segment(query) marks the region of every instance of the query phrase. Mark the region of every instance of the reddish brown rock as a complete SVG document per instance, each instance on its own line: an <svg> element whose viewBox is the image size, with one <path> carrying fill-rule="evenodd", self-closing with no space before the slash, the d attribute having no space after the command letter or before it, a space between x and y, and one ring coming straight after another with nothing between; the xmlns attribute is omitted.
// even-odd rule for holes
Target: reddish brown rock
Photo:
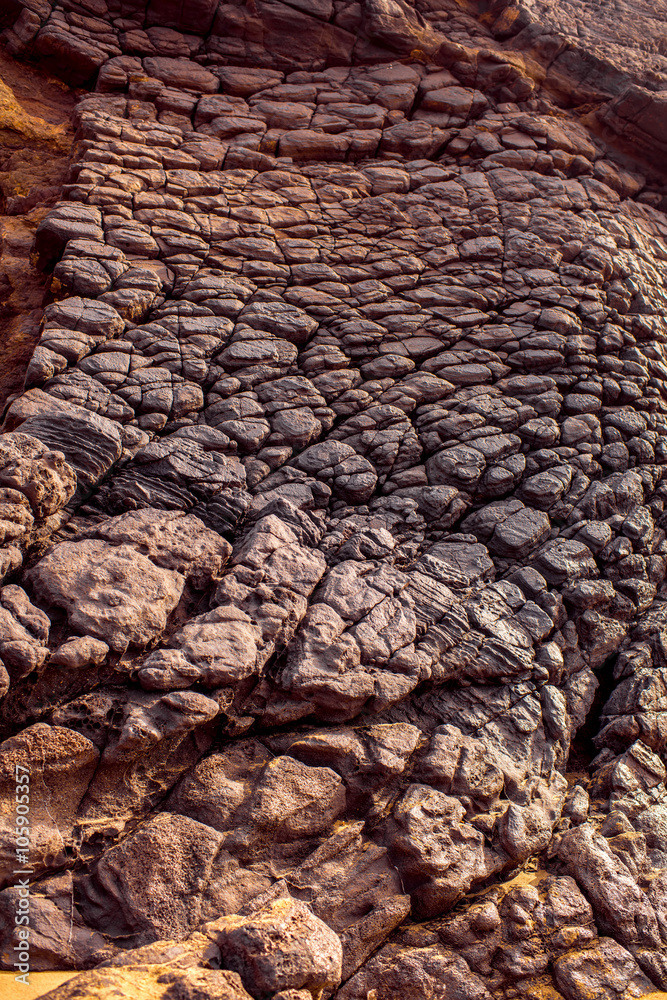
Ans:
<svg viewBox="0 0 667 1000"><path fill-rule="evenodd" d="M12 914L21 893L9 876L16 825L13 758L32 768L31 921L36 968L89 969L59 989L63 996L340 998L623 998L667 989L666 652L667 355L663 346L667 241L663 168L665 63L661 3L495 2L486 9L439 0L151 2L21 3L3 13L0 248L7 400L0 449L0 731L6 753L4 934L0 962L11 973ZM36 64L78 85L66 171L57 114ZM19 319L33 357L15 362ZM38 191L31 175L52 177L52 191Z"/></svg>

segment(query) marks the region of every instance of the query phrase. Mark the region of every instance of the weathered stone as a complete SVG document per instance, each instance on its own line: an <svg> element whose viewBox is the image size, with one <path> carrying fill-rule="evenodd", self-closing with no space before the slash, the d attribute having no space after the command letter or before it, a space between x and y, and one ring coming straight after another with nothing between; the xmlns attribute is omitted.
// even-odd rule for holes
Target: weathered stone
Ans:
<svg viewBox="0 0 667 1000"><path fill-rule="evenodd" d="M198 925L203 894L211 877L215 858L222 841L218 832L187 817L169 813L160 813L119 845L107 852L96 866L93 875L82 884L85 901L81 905L83 913L111 938L131 937L137 943L169 937L182 939ZM149 913L144 907L143 900L149 891L153 902Z"/></svg>
<svg viewBox="0 0 667 1000"><path fill-rule="evenodd" d="M190 579L199 590L222 577L223 568L231 553L231 546L192 515L184 515L181 511L168 512L151 509L145 509L105 520L96 530L96 536L113 545L127 545L135 547L157 566L171 571L175 571Z"/></svg>
<svg viewBox="0 0 667 1000"><path fill-rule="evenodd" d="M256 996L269 996L280 990L305 988L314 996L339 985L341 974L342 950L339 938L301 902L287 898L278 900L246 916L223 917L213 923L205 924L204 931L220 948L223 962L228 968L238 972L247 988Z"/></svg>
<svg viewBox="0 0 667 1000"><path fill-rule="evenodd" d="M87 790L99 760L99 752L88 739L66 728L39 723L29 727L19 734L4 741L0 746L0 761L2 769L2 885L14 884L13 872L17 862L16 849L27 852L33 871L41 873L61 868L66 864L68 847L72 847L78 807ZM29 832L24 845L21 833L18 840L16 830L25 826L17 821L17 796L27 795L28 812L22 814L28 817L26 825Z"/></svg>
<svg viewBox="0 0 667 1000"><path fill-rule="evenodd" d="M492 869L485 852L484 839L481 833L463 821L465 811L457 799L443 794L425 786L412 785L397 804L387 830L389 848L411 892L416 912L421 916L433 916L449 908L476 882L487 876Z"/></svg>
<svg viewBox="0 0 667 1000"><path fill-rule="evenodd" d="M61 542L32 569L30 583L43 602L65 609L72 628L106 642L115 651L122 652L130 645L143 646L163 632L168 617L179 601L185 581L178 571L157 567L147 557L128 545L113 546L101 540L91 539L78 542Z"/></svg>
<svg viewBox="0 0 667 1000"><path fill-rule="evenodd" d="M74 493L76 486L76 476L61 451L51 451L35 437L22 432L4 435L0 443L0 485L23 494L27 498L36 517L41 518L51 515L64 506Z"/></svg>
<svg viewBox="0 0 667 1000"><path fill-rule="evenodd" d="M101 664L105 659L109 651L108 645L104 642L89 636L79 638L75 637L68 640L56 649L50 657L50 664L64 667L68 669L81 669L88 666Z"/></svg>

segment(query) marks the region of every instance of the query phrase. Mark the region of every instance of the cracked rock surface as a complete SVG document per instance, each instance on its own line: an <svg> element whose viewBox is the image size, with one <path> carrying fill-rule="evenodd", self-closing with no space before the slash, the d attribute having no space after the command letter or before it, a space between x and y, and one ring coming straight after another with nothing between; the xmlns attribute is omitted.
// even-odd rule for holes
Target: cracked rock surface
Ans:
<svg viewBox="0 0 667 1000"><path fill-rule="evenodd" d="M667 83L666 3L517 0L233 0L11 0L0 14L6 58L60 78L75 138L58 184L15 199L2 210L24 219L21 252L0 246L12 292L9 349L21 328L16 274L30 274L26 306L34 349L6 384L0 454L0 965L13 969L15 765L31 769L31 968L77 973L48 995L55 1000L614 1000L667 995ZM64 156L66 124L45 133L18 91L1 106L3 127Z"/></svg>

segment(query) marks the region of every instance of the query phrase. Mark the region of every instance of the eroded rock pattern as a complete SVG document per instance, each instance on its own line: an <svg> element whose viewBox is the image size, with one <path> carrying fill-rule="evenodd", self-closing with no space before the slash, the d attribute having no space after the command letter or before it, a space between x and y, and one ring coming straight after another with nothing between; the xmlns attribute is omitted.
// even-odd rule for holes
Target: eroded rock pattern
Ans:
<svg viewBox="0 0 667 1000"><path fill-rule="evenodd" d="M6 49L81 87L71 165L58 202L38 223L33 256L50 285L23 392L8 399L0 445L0 640L2 963L12 968L14 765L32 770L33 968L84 970L52 994L54 1000L100 997L410 1000L627 1000L667 988L667 443L667 206L662 169L667 148L665 5L405 0L220 1L16 0L3 10Z"/></svg>

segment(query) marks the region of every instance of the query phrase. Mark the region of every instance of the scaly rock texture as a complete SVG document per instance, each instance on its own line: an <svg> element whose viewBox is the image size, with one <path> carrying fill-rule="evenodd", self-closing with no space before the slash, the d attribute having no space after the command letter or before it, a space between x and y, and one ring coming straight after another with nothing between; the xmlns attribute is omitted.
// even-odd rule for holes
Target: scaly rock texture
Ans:
<svg viewBox="0 0 667 1000"><path fill-rule="evenodd" d="M52 1000L628 1000L667 992L667 85L666 3L517 0L247 0L6 0L1 13L0 126L12 151L1 173L7 218L21 217L21 239L8 245L7 368L0 455L0 962L14 968L15 766L31 770L31 967L78 973L50 993ZM34 171L29 186L9 196L19 168ZM30 94L51 94L41 115Z"/></svg>

